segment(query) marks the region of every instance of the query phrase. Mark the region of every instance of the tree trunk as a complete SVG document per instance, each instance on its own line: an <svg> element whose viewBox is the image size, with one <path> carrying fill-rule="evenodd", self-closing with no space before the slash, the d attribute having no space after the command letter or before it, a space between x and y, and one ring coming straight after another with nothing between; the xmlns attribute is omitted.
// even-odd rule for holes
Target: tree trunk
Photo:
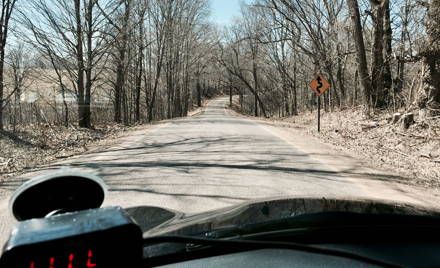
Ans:
<svg viewBox="0 0 440 268"><path fill-rule="evenodd" d="M355 74L354 85L354 89L352 99L352 105L353 107L357 106L358 90L359 80L358 82L359 74L358 70L356 70Z"/></svg>
<svg viewBox="0 0 440 268"><path fill-rule="evenodd" d="M383 83L384 69L383 48L384 28L384 13L385 15L384 4L389 0L381 0L381 2L374 0L370 0L371 6L373 10L374 18L374 29L371 59L371 74L372 78L371 82L373 93L373 102L375 106L381 108L385 107L387 103L386 99L386 95L384 93L384 87Z"/></svg>
<svg viewBox="0 0 440 268"><path fill-rule="evenodd" d="M122 105L123 117L123 121L124 125L129 125L129 108L127 95L127 91L125 90L125 86L123 87L122 98ZM124 79L125 81L125 78Z"/></svg>
<svg viewBox="0 0 440 268"><path fill-rule="evenodd" d="M229 107L232 107L233 100L232 91L232 86L230 86L229 91Z"/></svg>
<svg viewBox="0 0 440 268"><path fill-rule="evenodd" d="M160 53L159 61L157 62L156 75L153 88L153 92L151 102L149 106L148 117L148 121L151 122L153 121L153 111L155 103L160 76L161 74L162 64L164 53L163 48L162 51Z"/></svg>
<svg viewBox="0 0 440 268"><path fill-rule="evenodd" d="M440 113L440 49L440 0L431 0L428 16L427 29L428 39L423 52L425 71L423 75L423 83L418 95L418 105L421 109L426 108L432 114L436 114Z"/></svg>
<svg viewBox="0 0 440 268"><path fill-rule="evenodd" d="M386 0L384 4L384 46L385 56L384 67L383 82L385 93L386 98L389 98L390 94L393 89L393 83L391 67L391 60L393 56L392 45L392 31L391 22L390 1Z"/></svg>
<svg viewBox="0 0 440 268"><path fill-rule="evenodd" d="M127 1L125 6L124 19L122 27L119 31L120 39L118 42L118 56L116 65L116 72L115 95L115 114L114 121L118 123L122 122L122 111L125 107L125 95L124 91L125 83L125 68L126 54L128 38L128 24L130 17L130 1Z"/></svg>
<svg viewBox="0 0 440 268"><path fill-rule="evenodd" d="M75 9L76 27L76 51L78 74L76 84L77 82L78 100L78 114L79 126L85 128L89 127L87 120L87 112L85 108L86 104L85 103L85 98L84 75L84 71L85 67L84 63L83 42L83 35L81 17L81 0L74 0Z"/></svg>
<svg viewBox="0 0 440 268"><path fill-rule="evenodd" d="M9 26L9 22L17 0L9 0L7 1L3 0L2 3L0 27L0 131L4 130L3 117L3 111L5 107L4 96L4 77L5 53L5 49L7 41Z"/></svg>
<svg viewBox="0 0 440 268"><path fill-rule="evenodd" d="M394 88L393 90L397 93L399 93L403 88L403 82L405 78L405 62L406 44L405 46L406 37L409 36L408 28L409 22L409 0L405 0L405 5L403 11L402 26L400 42L401 42L400 47L400 55L398 58L398 64L397 77ZM412 94L410 94L410 97L409 101L411 104L413 100L412 98Z"/></svg>
<svg viewBox="0 0 440 268"><path fill-rule="evenodd" d="M120 68L119 64L116 69L117 74L115 88L115 93L114 107L114 121L118 123L121 123L121 95L122 87L121 83L122 79L118 77L122 74L124 68Z"/></svg>
<svg viewBox="0 0 440 268"><path fill-rule="evenodd" d="M258 109L258 97L257 93L255 93L254 98L254 114L257 118L259 116Z"/></svg>
<svg viewBox="0 0 440 268"><path fill-rule="evenodd" d="M196 84L197 96L197 103L198 107L201 107L202 105L201 88L200 84L200 80L198 77L197 80Z"/></svg>
<svg viewBox="0 0 440 268"><path fill-rule="evenodd" d="M344 83L344 79L343 78L344 74L342 59L343 57L341 49L342 44L339 43L337 46L338 59L337 60L337 73L336 77L337 81L341 94L341 100L339 104L339 106L343 103L345 104L346 99L346 95Z"/></svg>
<svg viewBox="0 0 440 268"><path fill-rule="evenodd" d="M141 23L140 28L140 41L138 52L139 53L138 57L137 66L136 65L137 71L136 77L135 92L136 96L135 97L135 121L138 122L140 121L140 112L141 92L142 84L143 64L143 53L144 55L143 48L143 26Z"/></svg>
<svg viewBox="0 0 440 268"><path fill-rule="evenodd" d="M371 81L369 75L366 57L365 46L364 42L361 22L360 17L359 9L357 0L347 0L348 5L352 22L354 29L354 36L358 61L358 70L362 87L363 87L364 96L364 100L366 107L365 113L368 115L370 114L370 110L371 104L370 100L371 96Z"/></svg>
<svg viewBox="0 0 440 268"><path fill-rule="evenodd" d="M16 131L17 119L19 116L18 114L20 110L19 108L21 101L21 89L18 81L16 76L14 79L14 106L13 129L13 133L17 132Z"/></svg>
<svg viewBox="0 0 440 268"><path fill-rule="evenodd" d="M88 27L86 36L87 40L86 39L87 45L87 67L85 70L86 79L85 86L84 114L84 126L88 128L92 128L91 121L91 99L92 77L93 55L93 48L92 44L93 40L93 22L92 18L93 14L93 10L94 0L89 0L87 10L86 18Z"/></svg>
<svg viewBox="0 0 440 268"><path fill-rule="evenodd" d="M0 131L4 131L3 118L4 100L3 101L4 89L4 78L3 74L4 64L4 52L0 51ZM4 50L4 49L5 48L1 49Z"/></svg>
<svg viewBox="0 0 440 268"><path fill-rule="evenodd" d="M67 128L69 125L69 108L65 98L65 89L64 85L61 85L62 95L64 110L64 126Z"/></svg>
<svg viewBox="0 0 440 268"><path fill-rule="evenodd" d="M282 77L283 98L284 108L283 114L284 116L284 111L286 116L290 115L289 96L289 90L290 84L284 72L283 71L281 75Z"/></svg>
<svg viewBox="0 0 440 268"><path fill-rule="evenodd" d="M259 115L258 109L258 105L259 97L258 98L259 86L258 79L257 68L255 60L255 56L253 56L252 63L252 71L254 82L254 87L255 93L254 91L255 98L254 113L257 118Z"/></svg>
<svg viewBox="0 0 440 268"><path fill-rule="evenodd" d="M293 109L292 107L293 113L294 115L298 115L298 109L297 92L297 67L296 54L294 54L294 62L293 85Z"/></svg>
<svg viewBox="0 0 440 268"><path fill-rule="evenodd" d="M139 50L140 55L137 57L139 57L137 65L138 70L136 78L136 89L135 112L135 121L138 122L140 121L140 108L141 90L142 82L143 64L142 66L143 58L143 52L141 48Z"/></svg>

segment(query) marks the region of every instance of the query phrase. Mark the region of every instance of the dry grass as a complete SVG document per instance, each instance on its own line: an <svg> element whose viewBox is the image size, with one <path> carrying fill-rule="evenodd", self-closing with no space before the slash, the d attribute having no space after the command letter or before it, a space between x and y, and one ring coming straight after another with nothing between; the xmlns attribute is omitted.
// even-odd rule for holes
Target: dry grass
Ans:
<svg viewBox="0 0 440 268"><path fill-rule="evenodd" d="M66 127L56 124L36 123L16 126L18 130L14 133L8 132L0 132L0 182L8 178L16 176L39 166L49 164L57 160L66 158L80 154L89 150L112 144L117 138L126 135L130 135L132 131L148 128L149 124L130 126L124 126L126 125L95 123L95 129L85 129L73 127ZM209 100L204 100L202 107L195 107L189 112L188 116L193 116L202 112Z"/></svg>
<svg viewBox="0 0 440 268"><path fill-rule="evenodd" d="M407 129L403 129L401 120L396 123L392 123L392 114L387 112L378 112L371 118L367 118L363 115L361 107L331 112L321 112L321 132L317 132L317 111L311 112L305 112L297 116L282 118L258 119L270 122L282 127L295 129L318 138L325 143L334 145L337 149L365 160L372 166L391 171L396 174L407 178L406 183L440 190L440 117L425 118L422 113L414 112L416 122ZM239 108L237 101L233 108L238 114Z"/></svg>
<svg viewBox="0 0 440 268"><path fill-rule="evenodd" d="M423 119L415 112L415 119L416 123L407 130L403 129L401 121L394 124L390 122L391 114L387 113L379 113L369 120L364 117L360 109L350 109L346 110L322 114L322 125L321 132L317 133L317 113L308 113L279 120L278 122L301 128L311 135L318 137L324 142L332 144L343 150L369 160L372 165L387 169L406 177L413 178L407 183L440 189L440 118L433 118Z"/></svg>
<svg viewBox="0 0 440 268"><path fill-rule="evenodd" d="M4 132L0 132L0 181L16 175L21 172L28 170L41 165L47 164L55 160L65 158L82 153L89 150L89 148L104 140L111 140L119 136L124 132L133 128L120 125L98 126L94 130L50 125L46 124L31 124L33 125L21 126L16 133Z"/></svg>

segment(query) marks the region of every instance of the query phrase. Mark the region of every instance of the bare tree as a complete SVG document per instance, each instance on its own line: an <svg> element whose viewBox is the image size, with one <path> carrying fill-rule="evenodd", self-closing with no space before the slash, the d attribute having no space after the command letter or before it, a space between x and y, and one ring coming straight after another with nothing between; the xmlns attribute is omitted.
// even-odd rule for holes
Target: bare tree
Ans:
<svg viewBox="0 0 440 268"><path fill-rule="evenodd" d="M3 120L3 111L5 107L4 88L4 74L5 58L6 52L5 50L7 42L9 30L9 25L17 0L2 0L1 2L0 21L1 25L0 26L0 131L4 129Z"/></svg>
<svg viewBox="0 0 440 268"><path fill-rule="evenodd" d="M422 75L423 83L419 92L418 103L419 107L422 108L428 109L430 113L440 113L440 14L440 0L432 0L429 5L428 18L426 29L428 37L423 52L421 53L423 57L424 70Z"/></svg>
<svg viewBox="0 0 440 268"><path fill-rule="evenodd" d="M372 87L372 91L373 104L378 107L384 107L388 103L387 99L390 94L389 93L390 88L384 89L384 76L386 68L384 68L384 42L385 32L384 30L385 22L386 13L389 12L389 0L384 0L378 1L374 0L370 0L370 3L373 10L372 16L374 23L374 34L372 48L371 63ZM386 34L387 39L387 43L386 45L389 53L389 49L390 36ZM389 32L389 27L387 24L387 29ZM386 22L389 23L389 20Z"/></svg>
<svg viewBox="0 0 440 268"><path fill-rule="evenodd" d="M247 35L243 36L239 29L241 26L231 29L230 35L231 41L226 48L220 43L221 54L219 57L219 61L229 74L238 79L252 94L254 98L254 112L255 116L258 116L258 107L260 107L261 111L266 118L267 115L266 108L258 92L259 88L259 82L257 66L257 59L258 53L257 42L255 38L250 38ZM242 57L244 50L248 50L250 56L246 59ZM243 45L249 46L247 48Z"/></svg>
<svg viewBox="0 0 440 268"><path fill-rule="evenodd" d="M66 89L76 94L78 108L78 123L80 127L91 128L91 93L93 84L101 72L97 67L103 57L105 44L103 37L99 33L104 26L103 16L97 8L97 1L91 0L58 1L52 0L29 0L30 10L22 10L20 20L23 26L33 34L25 40L37 49L48 59L56 73L64 95ZM66 84L65 79L72 85Z"/></svg>
<svg viewBox="0 0 440 268"><path fill-rule="evenodd" d="M364 94L364 99L367 107L366 112L369 116L371 104L371 81L368 70L364 40L358 3L357 0L347 0L347 1L354 30L353 33L355 41L357 54L358 64L358 70Z"/></svg>
<svg viewBox="0 0 440 268"><path fill-rule="evenodd" d="M11 49L7 57L7 63L9 67L9 71L7 74L11 82L14 95L14 100L13 104L14 108L13 121L13 132L17 131L16 130L17 123L22 121L21 98L26 86L26 82L29 78L31 70L31 64L29 63L30 53L25 49L23 44L21 42L19 45Z"/></svg>

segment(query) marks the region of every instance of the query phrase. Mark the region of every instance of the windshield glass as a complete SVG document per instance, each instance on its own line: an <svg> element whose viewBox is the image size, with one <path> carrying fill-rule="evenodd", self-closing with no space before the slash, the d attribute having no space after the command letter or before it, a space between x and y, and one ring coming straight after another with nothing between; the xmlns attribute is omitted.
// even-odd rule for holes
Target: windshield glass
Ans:
<svg viewBox="0 0 440 268"><path fill-rule="evenodd" d="M269 199L297 198L326 199L375 200L433 208L437 207L440 171L440 22L440 2L436 0L422 2L415 0L373 1L342 0L106 0L2 0L0 36L0 172L0 244L4 244L14 222L8 210L8 202L15 189L31 178L61 169L87 172L102 178L109 190L103 206L120 206L124 208L151 206L187 214L197 214Z"/></svg>

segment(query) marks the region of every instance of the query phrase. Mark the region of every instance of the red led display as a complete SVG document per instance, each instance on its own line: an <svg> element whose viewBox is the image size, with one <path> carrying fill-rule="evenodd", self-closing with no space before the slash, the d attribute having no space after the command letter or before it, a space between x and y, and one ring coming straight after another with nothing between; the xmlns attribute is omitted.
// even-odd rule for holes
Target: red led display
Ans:
<svg viewBox="0 0 440 268"><path fill-rule="evenodd" d="M93 255L92 250L89 250L88 252L87 267L96 267L96 264L92 263L92 259Z"/></svg>
<svg viewBox="0 0 440 268"><path fill-rule="evenodd" d="M68 268L73 268L74 253L73 255L73 253L69 255L69 259Z"/></svg>
<svg viewBox="0 0 440 268"><path fill-rule="evenodd" d="M29 268L90 268L97 267L94 257L93 250L89 250L80 254L70 253L65 257L51 257L47 260L42 262L32 261L31 260Z"/></svg>

